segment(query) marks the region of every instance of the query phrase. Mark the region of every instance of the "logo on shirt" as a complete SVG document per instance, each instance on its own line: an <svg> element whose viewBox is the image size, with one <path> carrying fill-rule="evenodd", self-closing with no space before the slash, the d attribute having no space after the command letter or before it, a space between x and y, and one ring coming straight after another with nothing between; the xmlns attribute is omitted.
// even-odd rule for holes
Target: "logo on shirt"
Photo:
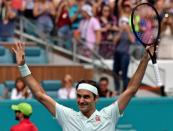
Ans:
<svg viewBox="0 0 173 131"><path fill-rule="evenodd" d="M95 122L100 122L101 121L100 116L96 115L95 120L97 121Z"/></svg>

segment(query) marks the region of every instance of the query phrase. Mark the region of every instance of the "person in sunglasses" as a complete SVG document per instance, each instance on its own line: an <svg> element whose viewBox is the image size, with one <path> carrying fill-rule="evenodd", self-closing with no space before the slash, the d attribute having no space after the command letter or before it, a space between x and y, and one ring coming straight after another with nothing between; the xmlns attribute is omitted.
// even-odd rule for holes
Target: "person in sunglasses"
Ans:
<svg viewBox="0 0 173 131"><path fill-rule="evenodd" d="M28 103L22 102L16 105L12 105L11 108L15 113L15 118L18 122L19 120L19 123L11 127L10 131L38 131L37 127L30 121L30 117L32 114L32 106Z"/></svg>

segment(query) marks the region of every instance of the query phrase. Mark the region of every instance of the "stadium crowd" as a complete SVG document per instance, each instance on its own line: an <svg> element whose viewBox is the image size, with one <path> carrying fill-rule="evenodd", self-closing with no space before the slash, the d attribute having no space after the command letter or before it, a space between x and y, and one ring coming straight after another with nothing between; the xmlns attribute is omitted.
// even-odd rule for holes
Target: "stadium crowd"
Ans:
<svg viewBox="0 0 173 131"><path fill-rule="evenodd" d="M111 91L111 95L106 93L108 90L103 89L102 96L112 96L119 95L120 92L119 81L120 70L122 74L124 90L128 82L127 73L131 52L131 46L135 47L138 51L142 49L135 39L131 29L130 21L130 17L132 9L136 4L140 4L134 0L121 0L117 1L113 0L0 0L0 41L5 42L14 42L15 35L14 31L17 27L16 28L17 21L15 20L21 16L24 16L31 21L35 21L38 32L42 32L38 34L42 39L44 36L44 34L49 34L50 36L59 37L65 40L74 38L77 40L79 48L79 52L88 57L92 57L91 50L94 51L98 50L100 54L105 58L114 59L113 74L114 72L115 89L116 93L112 92ZM159 13L162 19L162 22L160 47L163 50L159 50L159 58L164 58L173 57L169 54L171 46L173 39L173 0L147 0L155 6ZM64 90L59 90L57 96L61 97L62 94L67 94L66 98L74 97L75 90L73 90L73 94L69 95L69 89L67 86L67 91L64 83ZM20 90L16 90L11 92L15 92L23 98L24 96L28 95L26 88L24 93L16 92ZM67 45L62 45L66 48L73 48L70 41ZM70 79L70 84L70 88L73 86ZM147 2L146 0L142 0L141 2ZM80 40L84 43L82 45ZM11 98L15 98L12 95Z"/></svg>
<svg viewBox="0 0 173 131"><path fill-rule="evenodd" d="M128 23L130 26L130 17L132 9L136 4L140 4L134 0L79 0L0 0L0 41L14 42L14 30L17 24L16 19L20 17L21 15L24 16L31 21L33 21L36 23L36 27L39 32L38 35L43 38L45 33L51 35L59 37L65 40L75 37L76 39L80 38L85 42L81 46L79 44L77 45L81 47L79 51L86 52L82 55L91 56L90 51L87 50L94 50L99 48L99 53L105 58L112 58L115 46L117 42L116 35L123 30L122 23ZM172 22L173 6L173 0L157 0L159 1L151 0L147 0L151 3L154 4L162 18L166 12L170 14L167 18L163 19L163 26L162 31L164 36L162 37L172 34L173 26ZM73 48L70 42L63 46L67 48ZM148 2L146 0L142 0L141 2Z"/></svg>
<svg viewBox="0 0 173 131"><path fill-rule="evenodd" d="M17 77L13 84L11 88L10 89L9 84L3 84L5 85L3 89L0 85L0 88L2 88L0 91L0 99L7 99L16 100L32 99L33 97L32 93L31 92L26 85L22 77ZM74 82L72 76L68 74L67 73L64 77L63 81L60 84L60 88L54 91L54 95L50 93L50 95L48 92L50 91L46 88L50 88L48 87L45 87L43 86L45 90L50 96L54 98L63 99L75 99L76 97L76 92L75 85L76 87L76 82ZM117 95L115 91L110 90L109 79L106 77L101 77L99 81L98 80L99 92L99 96L102 97L109 98L114 97ZM40 84L42 84L41 81Z"/></svg>

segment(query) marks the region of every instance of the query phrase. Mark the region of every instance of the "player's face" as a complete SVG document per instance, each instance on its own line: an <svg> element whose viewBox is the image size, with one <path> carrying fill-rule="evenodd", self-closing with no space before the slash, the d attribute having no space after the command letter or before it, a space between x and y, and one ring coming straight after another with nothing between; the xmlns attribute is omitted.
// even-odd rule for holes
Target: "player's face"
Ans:
<svg viewBox="0 0 173 131"><path fill-rule="evenodd" d="M77 101L79 109L82 113L89 113L91 111L95 110L95 107L96 99L93 94L92 92L86 90L80 89L81 90L77 90Z"/></svg>

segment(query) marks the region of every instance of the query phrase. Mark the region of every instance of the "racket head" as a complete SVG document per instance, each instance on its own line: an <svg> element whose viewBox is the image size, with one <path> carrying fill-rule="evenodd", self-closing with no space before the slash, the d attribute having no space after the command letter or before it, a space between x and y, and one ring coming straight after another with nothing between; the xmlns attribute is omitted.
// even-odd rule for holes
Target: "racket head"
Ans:
<svg viewBox="0 0 173 131"><path fill-rule="evenodd" d="M149 3L143 3L138 5L134 8L133 8L131 16L131 26L134 34L139 42L145 46L156 45L159 43L160 33L160 18L158 13L154 6Z"/></svg>

